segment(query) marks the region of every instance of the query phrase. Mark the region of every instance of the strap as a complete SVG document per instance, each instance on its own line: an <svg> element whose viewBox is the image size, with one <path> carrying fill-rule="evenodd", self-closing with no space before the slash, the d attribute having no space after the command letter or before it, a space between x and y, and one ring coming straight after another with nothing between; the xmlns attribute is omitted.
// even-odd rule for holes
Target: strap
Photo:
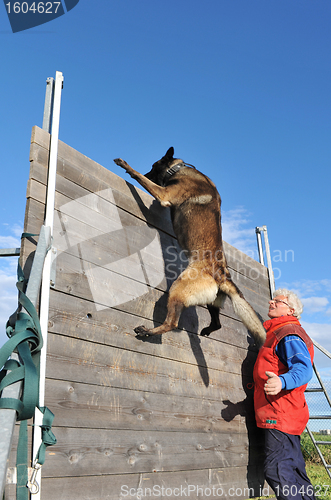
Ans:
<svg viewBox="0 0 331 500"><path fill-rule="evenodd" d="M56 443L56 439L51 430L54 414L46 407L39 408L39 375L40 353L43 343L39 319L36 309L24 292L26 281L22 268L18 263L18 279L17 283L19 308L24 308L25 312L18 312L14 327L7 321L6 332L9 339L0 350L0 392L6 387L20 380L24 381L20 400L11 398L0 398L0 408L14 409L17 413L17 420L21 421L19 439L17 450L17 500L28 500L29 491L27 487L28 482L27 471L28 458L27 445L27 420L33 417L37 407L44 415L42 426L42 442L36 457L35 469L39 468L44 463L46 447ZM15 350L19 355L19 361L8 359Z"/></svg>
<svg viewBox="0 0 331 500"><path fill-rule="evenodd" d="M38 451L36 458L37 464L43 465L45 461L45 454L47 446L51 446L57 443L56 438L51 429L54 418L54 414L46 407L39 407L39 410L44 414L43 421L41 426L42 432L42 442Z"/></svg>
<svg viewBox="0 0 331 500"><path fill-rule="evenodd" d="M19 439L17 449L17 456L16 461L17 475L16 498L18 500L28 500L29 496L29 492L26 487L28 479L28 470L27 466L28 460L28 429L27 420L25 420L20 423Z"/></svg>
<svg viewBox="0 0 331 500"><path fill-rule="evenodd" d="M35 236L39 236L39 234L33 233L23 232L21 236L21 239L26 238L27 238Z"/></svg>

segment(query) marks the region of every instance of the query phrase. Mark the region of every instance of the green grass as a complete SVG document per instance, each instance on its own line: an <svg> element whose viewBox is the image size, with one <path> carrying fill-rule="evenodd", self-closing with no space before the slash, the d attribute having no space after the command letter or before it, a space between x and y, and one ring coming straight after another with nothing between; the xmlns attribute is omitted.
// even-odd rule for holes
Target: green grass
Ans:
<svg viewBox="0 0 331 500"><path fill-rule="evenodd" d="M309 434L306 432L301 435L301 446L304 458L307 463L322 464L321 460L310 438ZM324 436L317 433L313 433L316 440L330 441L330 445L325 446L320 444L320 448L327 463L331 465L331 435L326 435Z"/></svg>
<svg viewBox="0 0 331 500"><path fill-rule="evenodd" d="M306 465L307 474L313 486L314 486L316 498L322 500L331 500L331 481L323 465L307 462Z"/></svg>
<svg viewBox="0 0 331 500"><path fill-rule="evenodd" d="M306 467L307 473L315 489L316 497L322 500L331 500L331 481L329 476L323 465L321 460L315 447L313 444L311 439L307 432L304 432L301 437L301 446L304 458L306 462ZM315 440L329 441L330 445L319 445L319 446L326 462L331 465L331 435L321 435L317 433L313 433Z"/></svg>

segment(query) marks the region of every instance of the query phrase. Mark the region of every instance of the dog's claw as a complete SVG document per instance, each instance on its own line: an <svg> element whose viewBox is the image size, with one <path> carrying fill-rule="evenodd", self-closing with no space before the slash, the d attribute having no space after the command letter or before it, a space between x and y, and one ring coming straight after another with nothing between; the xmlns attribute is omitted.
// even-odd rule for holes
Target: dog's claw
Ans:
<svg viewBox="0 0 331 500"><path fill-rule="evenodd" d="M150 333L148 329L147 329L143 326L139 326L134 329L137 338L149 337L150 335Z"/></svg>

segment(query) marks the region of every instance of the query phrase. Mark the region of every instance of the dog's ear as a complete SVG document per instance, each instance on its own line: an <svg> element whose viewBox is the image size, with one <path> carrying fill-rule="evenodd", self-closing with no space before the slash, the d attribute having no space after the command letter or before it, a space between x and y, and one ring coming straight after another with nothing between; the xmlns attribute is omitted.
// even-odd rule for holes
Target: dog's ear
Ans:
<svg viewBox="0 0 331 500"><path fill-rule="evenodd" d="M165 156L165 158L169 159L173 159L174 153L174 148L172 147L170 147L166 153Z"/></svg>

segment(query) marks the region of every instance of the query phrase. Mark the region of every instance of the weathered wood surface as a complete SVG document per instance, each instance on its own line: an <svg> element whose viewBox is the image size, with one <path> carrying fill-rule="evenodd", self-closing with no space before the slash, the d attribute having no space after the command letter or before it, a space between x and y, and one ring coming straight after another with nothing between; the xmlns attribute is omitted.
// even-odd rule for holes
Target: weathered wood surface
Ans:
<svg viewBox="0 0 331 500"><path fill-rule="evenodd" d="M49 327L46 377L46 404L55 413L54 430L59 443L48 450L43 470L42 499L101 499L138 498L136 489L131 496L121 489L124 484L131 488L161 486L172 488L190 485L223 488L222 494L212 491L208 498L247 498L254 495L245 488L254 487L256 496L263 481L261 475L261 434L256 430L252 402L252 371L257 352L248 331L236 316L228 298L221 316L222 328L205 339L197 334L209 323L209 313L205 307L188 308L182 315L178 330L144 341L136 339L133 329L140 324L152 326L163 322L166 312L167 291L187 262L174 236L168 210L163 208L150 196L60 141L58 153L53 245L57 248L56 283L50 294ZM32 133L30 177L27 190L27 204L24 231L38 233L44 217L46 189L49 135L35 126ZM266 319L269 286L266 268L236 249L224 242L229 267L234 280L261 318ZM23 241L22 254L25 274L29 273L37 237ZM170 490L161 497L174 498L179 496ZM6 498L12 498L10 486Z"/></svg>
<svg viewBox="0 0 331 500"><path fill-rule="evenodd" d="M166 498L172 500L180 498L202 499L209 498L213 500L219 499L248 498L262 494L260 484L262 480L260 469L255 466L229 467L213 469L179 471L175 472L160 472L120 475L106 475L56 478L43 477L42 490L42 496L48 500L117 500L125 498L129 500L140 500L144 498ZM236 486L239 477L244 477L247 473L250 478L245 486ZM6 500L16 500L12 486ZM266 488L263 492L264 494L273 493Z"/></svg>
<svg viewBox="0 0 331 500"><path fill-rule="evenodd" d="M92 381L88 383L54 379L47 379L46 390L48 394L48 404L55 410L55 419L54 424L58 427L70 427L127 430L144 430L157 431L162 430L172 432L194 432L246 433L247 422L253 424L253 417L250 406L239 399L245 396L238 389L232 390L228 397L240 402L234 407L228 403L226 397L215 400L168 394L97 385Z"/></svg>

